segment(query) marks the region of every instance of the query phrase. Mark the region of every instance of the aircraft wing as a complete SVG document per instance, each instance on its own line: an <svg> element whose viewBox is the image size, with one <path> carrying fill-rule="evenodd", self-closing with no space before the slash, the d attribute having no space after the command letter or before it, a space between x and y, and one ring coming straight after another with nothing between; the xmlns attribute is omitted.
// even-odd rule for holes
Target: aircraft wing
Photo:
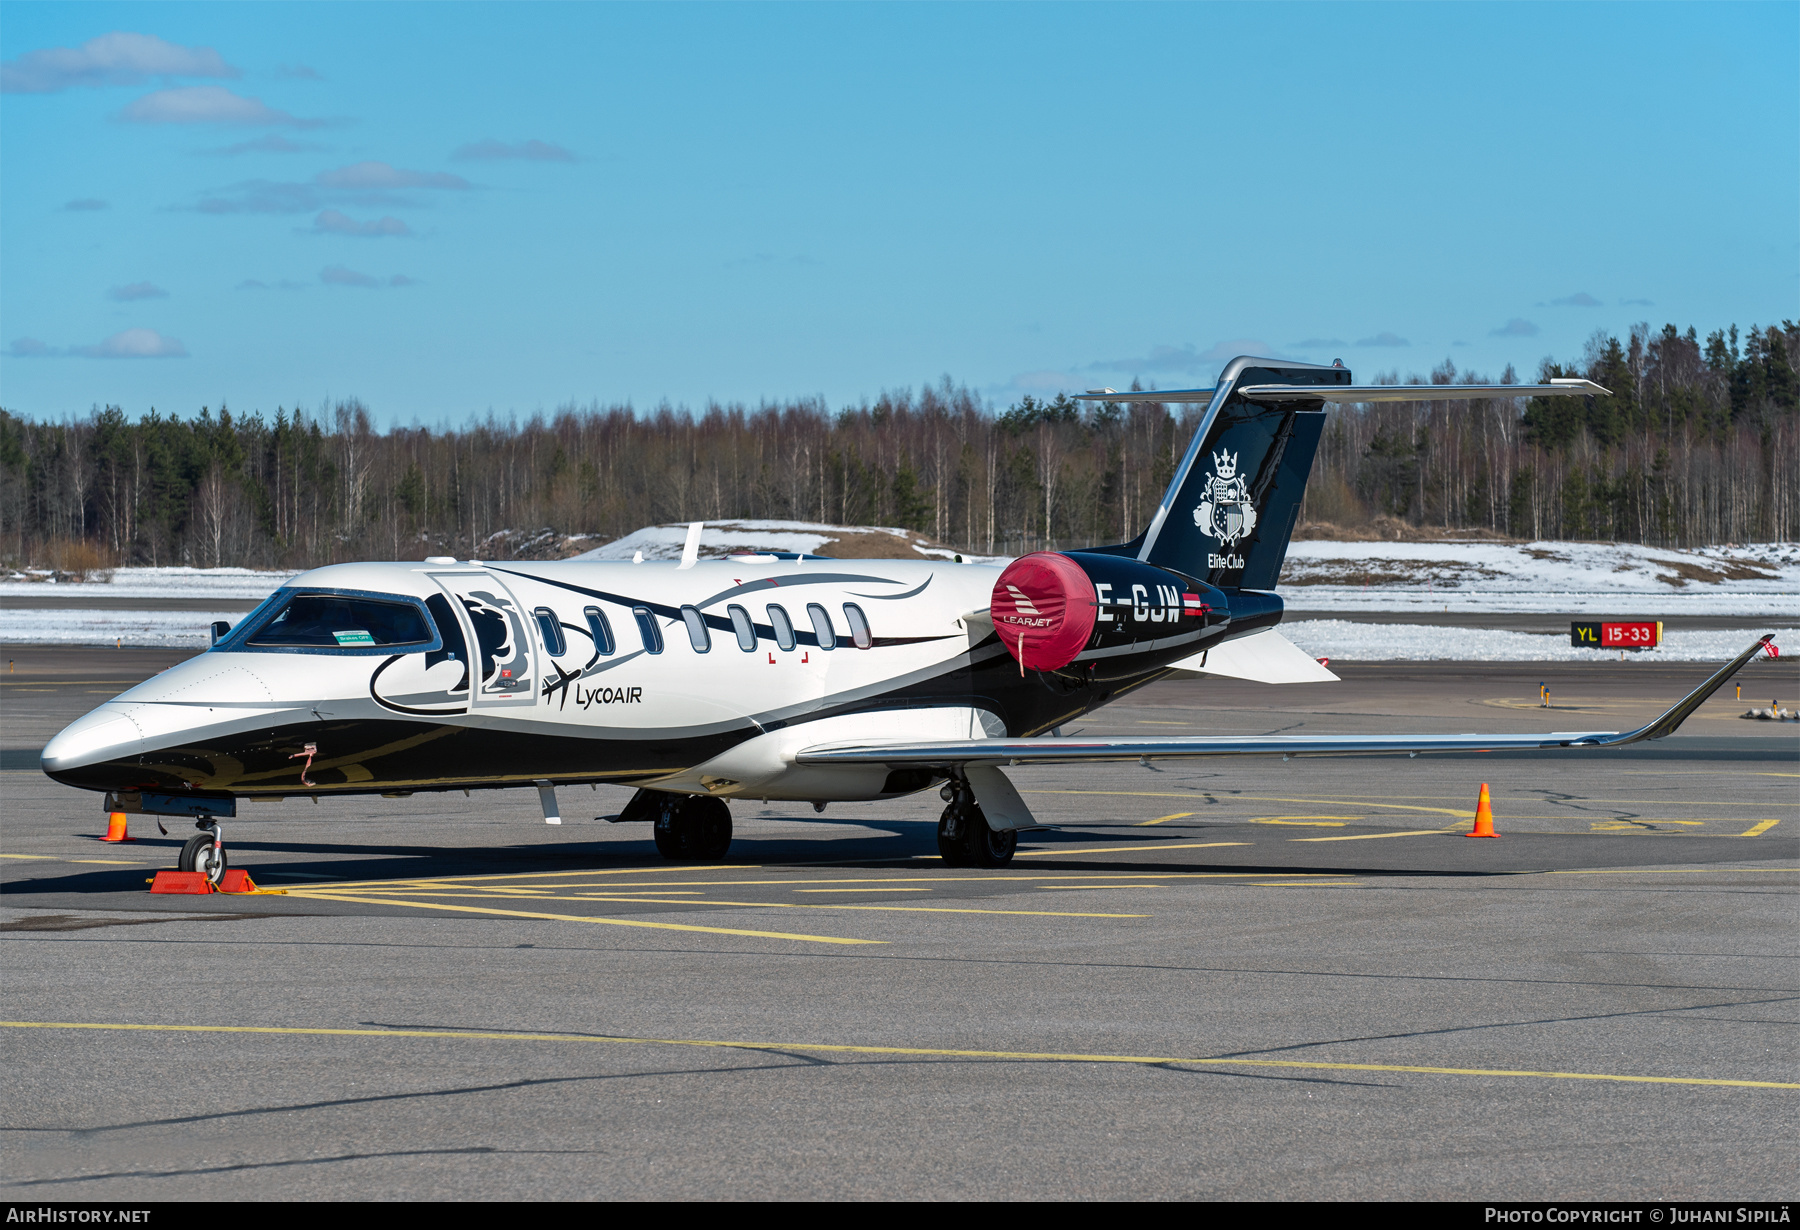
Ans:
<svg viewBox="0 0 1800 1230"><path fill-rule="evenodd" d="M797 763L811 765L865 765L958 767L1141 760L1236 755L1381 754L1551 749L1575 747L1615 747L1667 736L1770 642L1775 634L1766 634L1649 724L1631 732L1583 731L1530 734L1437 734L1132 738L1083 739L1071 737L965 740L939 742L827 744L804 749L796 755Z"/></svg>

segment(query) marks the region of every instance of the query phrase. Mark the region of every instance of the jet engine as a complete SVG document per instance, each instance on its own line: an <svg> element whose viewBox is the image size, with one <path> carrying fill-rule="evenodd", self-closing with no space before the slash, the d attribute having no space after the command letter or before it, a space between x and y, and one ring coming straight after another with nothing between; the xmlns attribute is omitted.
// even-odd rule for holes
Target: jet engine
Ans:
<svg viewBox="0 0 1800 1230"><path fill-rule="evenodd" d="M1059 671L1088 649L1168 650L1173 658L1198 650L1203 631L1230 618L1229 604L1221 591L1187 576L1126 557L1094 552L1037 552L1014 560L995 581L990 610L997 636L1023 667L1037 671Z"/></svg>

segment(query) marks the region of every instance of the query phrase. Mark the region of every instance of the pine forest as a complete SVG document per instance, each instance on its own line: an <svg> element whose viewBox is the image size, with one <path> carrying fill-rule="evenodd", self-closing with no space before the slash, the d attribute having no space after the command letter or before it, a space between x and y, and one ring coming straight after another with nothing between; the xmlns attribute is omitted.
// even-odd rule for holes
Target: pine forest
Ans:
<svg viewBox="0 0 1800 1230"><path fill-rule="evenodd" d="M997 412L951 379L837 409L816 400L700 409L567 405L549 416L377 431L362 403L244 413L222 406L128 417L114 406L51 423L0 410L0 564L80 571L126 564L303 568L348 559L561 555L661 521L763 518L906 527L972 553L1001 554L1129 540L1145 527L1189 439L1202 408L1025 398ZM1611 389L1611 397L1333 406L1308 490L1300 536L1409 537L1467 535L1623 541L1672 546L1800 540L1800 324L1744 331L1634 327L1624 339L1597 332L1574 362L1544 361L1536 377L1585 376ZM1448 361L1424 375L1379 377L1379 383L1490 383ZM1521 383L1509 366L1499 383Z"/></svg>

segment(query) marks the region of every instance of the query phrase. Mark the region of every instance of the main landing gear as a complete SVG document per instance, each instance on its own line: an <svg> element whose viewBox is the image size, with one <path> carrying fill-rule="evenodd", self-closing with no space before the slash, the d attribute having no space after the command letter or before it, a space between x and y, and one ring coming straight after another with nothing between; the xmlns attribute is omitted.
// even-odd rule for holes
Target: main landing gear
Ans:
<svg viewBox="0 0 1800 1230"><path fill-rule="evenodd" d="M660 799L653 826L654 838L659 853L671 861L716 861L724 858L732 840L732 826L728 804L718 797L668 794Z"/></svg>
<svg viewBox="0 0 1800 1230"><path fill-rule="evenodd" d="M214 885L220 884L227 868L227 856L222 843L222 831L216 821L209 818L202 818L197 823L198 832L185 843L178 860L179 871L202 873Z"/></svg>
<svg viewBox="0 0 1800 1230"><path fill-rule="evenodd" d="M1017 834L1014 830L995 830L990 827L967 782L958 779L944 785L940 793L948 802L940 818L937 831L938 850L947 866L1001 867L1010 863L1016 850Z"/></svg>

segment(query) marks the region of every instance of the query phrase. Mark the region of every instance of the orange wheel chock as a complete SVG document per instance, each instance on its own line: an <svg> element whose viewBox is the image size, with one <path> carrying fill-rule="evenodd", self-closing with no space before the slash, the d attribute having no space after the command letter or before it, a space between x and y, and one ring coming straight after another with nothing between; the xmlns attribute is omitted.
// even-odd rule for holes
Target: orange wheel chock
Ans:
<svg viewBox="0 0 1800 1230"><path fill-rule="evenodd" d="M1474 837L1496 838L1500 836L1494 829L1489 794L1489 786L1484 782L1481 786L1473 830L1465 836Z"/></svg>
<svg viewBox="0 0 1800 1230"><path fill-rule="evenodd" d="M260 891L244 869L227 869L217 887L217 892L229 894L253 894Z"/></svg>
<svg viewBox="0 0 1800 1230"><path fill-rule="evenodd" d="M208 895L216 889L204 873L163 870L157 872L150 888L150 893Z"/></svg>
<svg viewBox="0 0 1800 1230"><path fill-rule="evenodd" d="M101 841L111 843L118 843L131 842L136 840L128 835L128 818L125 812L115 811L109 814L108 831Z"/></svg>

